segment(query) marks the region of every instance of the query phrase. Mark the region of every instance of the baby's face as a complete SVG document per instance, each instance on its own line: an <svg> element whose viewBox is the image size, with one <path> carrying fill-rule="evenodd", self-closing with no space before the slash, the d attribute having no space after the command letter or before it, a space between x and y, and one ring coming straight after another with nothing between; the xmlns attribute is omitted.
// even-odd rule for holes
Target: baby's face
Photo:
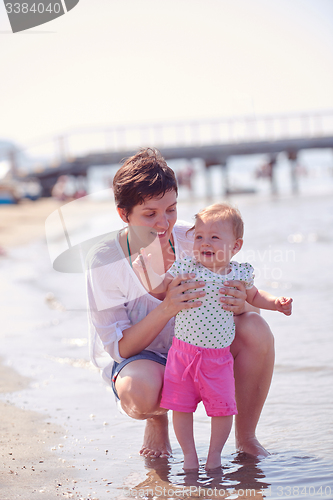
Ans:
<svg viewBox="0 0 333 500"><path fill-rule="evenodd" d="M229 265L231 257L240 250L239 243L241 240L235 237L231 222L227 221L210 221L202 222L201 220L197 220L195 226L195 234L193 250L194 256L196 260L209 269L215 272L223 271Z"/></svg>

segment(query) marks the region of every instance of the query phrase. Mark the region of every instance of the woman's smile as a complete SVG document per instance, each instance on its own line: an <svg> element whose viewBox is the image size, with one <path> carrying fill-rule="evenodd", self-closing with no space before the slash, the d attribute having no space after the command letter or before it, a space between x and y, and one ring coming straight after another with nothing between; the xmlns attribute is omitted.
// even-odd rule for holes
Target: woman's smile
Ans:
<svg viewBox="0 0 333 500"><path fill-rule="evenodd" d="M158 236L159 239L163 239L167 234L167 230L166 230L162 232L158 232L154 233Z"/></svg>

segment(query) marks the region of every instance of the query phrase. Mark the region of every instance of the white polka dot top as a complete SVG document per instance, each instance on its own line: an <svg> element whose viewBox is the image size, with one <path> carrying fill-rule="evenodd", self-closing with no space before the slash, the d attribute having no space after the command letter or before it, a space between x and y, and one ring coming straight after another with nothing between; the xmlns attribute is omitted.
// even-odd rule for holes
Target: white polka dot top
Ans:
<svg viewBox="0 0 333 500"><path fill-rule="evenodd" d="M175 322L175 336L179 339L188 343L202 347L211 348L223 348L229 346L235 338L235 327L232 312L223 310L219 298L219 291L224 281L233 280L240 280L245 282L246 289L252 288L254 281L254 269L249 263L238 263L233 261L230 263L231 269L230 273L226 275L221 275L213 272L199 263L192 257L186 257L181 260L176 260L168 272L174 277L179 274L192 272L196 273L195 281L206 281L205 289L206 295L200 299L203 303L200 307L181 311L177 314Z"/></svg>

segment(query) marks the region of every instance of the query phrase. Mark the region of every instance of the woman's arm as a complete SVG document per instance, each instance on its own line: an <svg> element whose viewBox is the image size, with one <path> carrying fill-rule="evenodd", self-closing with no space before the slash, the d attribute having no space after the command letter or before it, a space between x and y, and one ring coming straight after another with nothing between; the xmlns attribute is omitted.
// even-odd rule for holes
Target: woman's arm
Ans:
<svg viewBox="0 0 333 500"><path fill-rule="evenodd" d="M126 358L137 354L150 345L172 317L174 317L180 310L198 307L202 304L200 297L204 296L206 292L198 290L194 292L190 291L200 286L204 286L205 282L189 282L181 283L182 281L192 279L196 276L187 274L185 275L180 275L173 279L168 288L165 299L152 311L142 320L123 331L123 337L118 344L120 356ZM187 302L194 299L200 299L193 302Z"/></svg>

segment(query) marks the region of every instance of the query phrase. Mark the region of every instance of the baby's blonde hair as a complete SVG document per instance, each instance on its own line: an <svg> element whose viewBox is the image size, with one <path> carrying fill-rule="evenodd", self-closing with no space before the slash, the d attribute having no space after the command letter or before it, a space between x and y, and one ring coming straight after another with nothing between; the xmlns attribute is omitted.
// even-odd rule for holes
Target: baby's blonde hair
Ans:
<svg viewBox="0 0 333 500"><path fill-rule="evenodd" d="M216 203L203 209L195 215L195 219L196 223L199 220L203 222L210 220L217 221L228 221L232 224L234 235L236 239L243 237L244 231L244 224L239 210L229 204L225 203ZM195 225L188 230L191 231L195 229Z"/></svg>

